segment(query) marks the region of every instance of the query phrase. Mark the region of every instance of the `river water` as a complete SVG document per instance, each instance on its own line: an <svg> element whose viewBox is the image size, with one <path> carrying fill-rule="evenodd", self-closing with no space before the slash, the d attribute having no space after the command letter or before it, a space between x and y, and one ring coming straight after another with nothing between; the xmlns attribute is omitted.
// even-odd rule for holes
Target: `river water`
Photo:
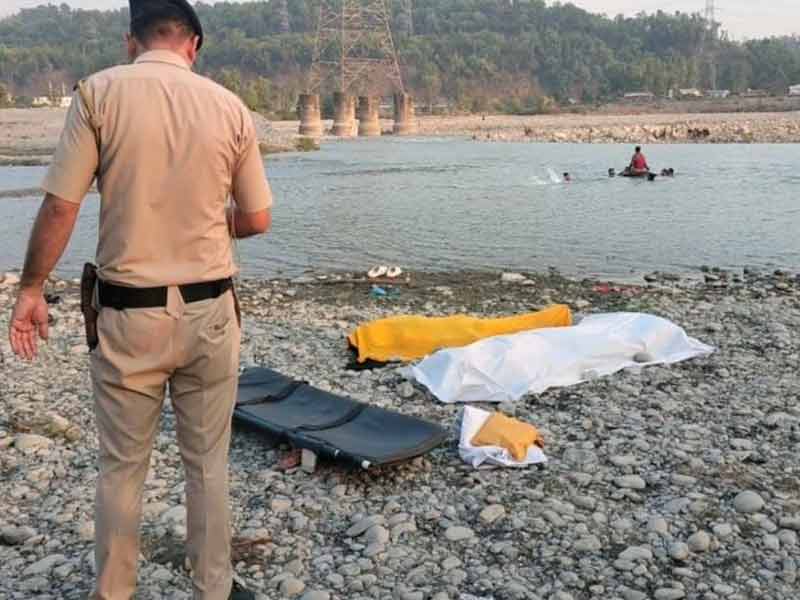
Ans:
<svg viewBox="0 0 800 600"><path fill-rule="evenodd" d="M275 196L274 229L269 236L241 243L239 248L244 274L252 276L296 275L308 270L321 271L366 269L377 264L396 264L410 270L511 269L542 271L552 266L567 274L626 279L648 271L690 272L702 265L726 267L796 268L800 263L800 145L682 145L654 146L645 149L652 168L674 167L677 177L651 182L606 177L608 167L621 168L629 159L632 148L618 145L563 145L473 142L468 140L386 138L325 144L320 152L271 157L266 165ZM21 267L28 232L39 204L34 197L0 198L0 271ZM77 275L81 264L95 253L98 198L90 195L82 209L77 230L59 270L62 275ZM0 191L37 187L44 168L0 168ZM571 183L562 183L558 174L568 171L575 178Z"/></svg>

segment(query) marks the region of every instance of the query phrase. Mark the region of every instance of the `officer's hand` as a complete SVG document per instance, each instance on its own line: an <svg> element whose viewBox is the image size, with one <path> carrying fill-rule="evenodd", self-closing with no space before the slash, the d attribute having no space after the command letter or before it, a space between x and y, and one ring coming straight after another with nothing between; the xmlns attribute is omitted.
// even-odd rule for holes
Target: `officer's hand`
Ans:
<svg viewBox="0 0 800 600"><path fill-rule="evenodd" d="M16 304L13 310L10 324L9 339L14 353L26 360L33 360L37 354L38 337L46 341L48 337L48 306L40 290L32 290L23 288L19 293Z"/></svg>

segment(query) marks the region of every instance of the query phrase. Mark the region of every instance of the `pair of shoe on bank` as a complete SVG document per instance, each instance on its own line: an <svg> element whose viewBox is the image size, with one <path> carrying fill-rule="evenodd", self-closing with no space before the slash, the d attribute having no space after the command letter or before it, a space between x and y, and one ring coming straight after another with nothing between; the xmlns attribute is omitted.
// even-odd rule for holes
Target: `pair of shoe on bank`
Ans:
<svg viewBox="0 0 800 600"><path fill-rule="evenodd" d="M382 266L377 266L369 270L367 274L370 279L386 278L393 279L401 276L403 272L401 268L397 266L393 266L389 267L381 265Z"/></svg>

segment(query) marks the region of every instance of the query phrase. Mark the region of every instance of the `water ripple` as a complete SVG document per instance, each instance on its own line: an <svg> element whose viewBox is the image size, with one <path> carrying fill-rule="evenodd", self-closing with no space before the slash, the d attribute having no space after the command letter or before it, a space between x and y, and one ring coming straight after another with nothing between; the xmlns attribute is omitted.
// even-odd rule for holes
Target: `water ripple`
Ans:
<svg viewBox="0 0 800 600"><path fill-rule="evenodd" d="M268 237L241 243L244 271L253 275L296 274L308 269L363 269L378 263L399 264L409 269L544 269L553 265L568 273L621 277L648 270L686 271L704 263L726 267L756 266L793 269L800 263L798 177L799 146L658 146L644 149L655 168L675 167L678 177L651 182L606 178L606 169L626 163L632 148L616 145L496 144L470 141L390 138L328 144L318 153L292 155L266 161L276 200L274 230ZM0 270L19 267L38 203L14 197L10 190L30 189L39 184L44 169L0 168L0 244ZM87 201L61 270L72 275L95 252L97 198ZM563 171L572 174L573 183L559 183Z"/></svg>

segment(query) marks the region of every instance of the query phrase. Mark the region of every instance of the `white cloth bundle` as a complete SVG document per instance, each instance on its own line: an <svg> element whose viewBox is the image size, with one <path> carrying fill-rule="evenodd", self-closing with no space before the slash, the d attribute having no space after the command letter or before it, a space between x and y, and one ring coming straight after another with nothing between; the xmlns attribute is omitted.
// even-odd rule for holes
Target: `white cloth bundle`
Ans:
<svg viewBox="0 0 800 600"><path fill-rule="evenodd" d="M485 464L489 465L509 467L521 467L546 462L547 458L540 447L535 445L530 447L524 460L516 461L506 449L498 446L473 446L471 441L480 430L491 415L489 412L470 406L466 406L463 411L459 445L459 454L464 461L475 468Z"/></svg>
<svg viewBox="0 0 800 600"><path fill-rule="evenodd" d="M439 351L407 370L407 374L426 387L443 403L516 401L528 393L540 393L552 387L568 386L614 373L622 369L658 364L669 364L713 353L713 348L687 336L684 330L668 320L647 314L627 313L589 315L577 325L570 327L543 329L482 340L466 347Z"/></svg>

